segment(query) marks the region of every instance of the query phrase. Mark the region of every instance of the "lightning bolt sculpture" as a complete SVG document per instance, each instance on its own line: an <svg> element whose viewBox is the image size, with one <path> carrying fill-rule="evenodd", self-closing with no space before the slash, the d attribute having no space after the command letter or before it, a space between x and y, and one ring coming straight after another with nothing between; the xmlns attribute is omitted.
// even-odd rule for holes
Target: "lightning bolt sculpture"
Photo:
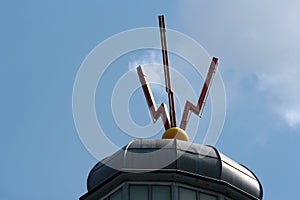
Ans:
<svg viewBox="0 0 300 200"><path fill-rule="evenodd" d="M205 82L204 82L202 90L196 106L191 103L192 102L187 101L185 105L180 126L181 129L186 130L188 121L188 118L190 111L196 114L198 116L203 107L205 99L207 98L208 91L210 87L214 73L215 73L217 67L218 59L214 57L211 62L211 63Z"/></svg>
<svg viewBox="0 0 300 200"><path fill-rule="evenodd" d="M156 122L159 117L161 117L163 121L166 132L163 134L163 138L166 139L170 138L174 139L174 138L186 141L190 140L185 131L187 127L189 115L191 111L200 117L202 113L204 107L206 98L208 97L208 93L218 64L218 59L214 57L211 62L210 67L203 86L200 96L196 105L195 105L188 101L186 103L184 109L180 126L180 128L176 126L176 117L174 97L174 93L171 86L170 69L168 59L167 45L166 38L166 30L165 25L164 16L159 16L160 35L161 37L162 52L164 71L166 90L168 94L169 103L169 107L170 111L168 113L168 109L165 103L161 103L161 105L157 108L150 86L144 74L141 66L137 66L137 71L142 87L153 121Z"/></svg>
<svg viewBox="0 0 300 200"><path fill-rule="evenodd" d="M161 117L163 121L165 129L166 130L167 130L171 127L170 125L170 121L166 104L164 103L161 104L157 110L155 99L154 101L154 99L150 86L144 74L141 66L140 65L137 69L137 71L142 87L147 103L153 120L154 122L155 123L159 117Z"/></svg>

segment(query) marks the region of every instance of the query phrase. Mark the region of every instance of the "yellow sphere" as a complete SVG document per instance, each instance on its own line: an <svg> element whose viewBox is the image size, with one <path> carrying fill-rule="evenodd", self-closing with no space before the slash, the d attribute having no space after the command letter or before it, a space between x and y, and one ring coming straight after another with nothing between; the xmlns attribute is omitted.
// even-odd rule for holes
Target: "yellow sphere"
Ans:
<svg viewBox="0 0 300 200"><path fill-rule="evenodd" d="M182 129L178 127L173 127L171 128L170 128L163 134L162 139L177 139L185 141L189 141L189 138L186 132Z"/></svg>

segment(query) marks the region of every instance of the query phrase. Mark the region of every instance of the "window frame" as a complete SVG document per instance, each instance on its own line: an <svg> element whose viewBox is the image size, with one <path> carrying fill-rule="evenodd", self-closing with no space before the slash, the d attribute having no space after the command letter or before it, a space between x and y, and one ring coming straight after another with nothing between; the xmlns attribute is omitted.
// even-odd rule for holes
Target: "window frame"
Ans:
<svg viewBox="0 0 300 200"><path fill-rule="evenodd" d="M99 200L110 200L110 196L119 191L120 189L121 193L121 199L124 200L130 200L130 186L146 186L148 190L148 197L147 195L148 200L152 200L152 188L156 186L168 186L170 190L170 194L171 200L180 200L179 192L180 188L191 190L196 192L196 200L201 200L200 195L201 193L206 195L210 195L217 198L215 199L218 200L228 200L232 199L226 196L221 193L213 192L215 191L210 191L200 188L194 187L185 183L171 182L165 181L167 182L149 181L127 181L122 183L115 188L106 195L100 198Z"/></svg>

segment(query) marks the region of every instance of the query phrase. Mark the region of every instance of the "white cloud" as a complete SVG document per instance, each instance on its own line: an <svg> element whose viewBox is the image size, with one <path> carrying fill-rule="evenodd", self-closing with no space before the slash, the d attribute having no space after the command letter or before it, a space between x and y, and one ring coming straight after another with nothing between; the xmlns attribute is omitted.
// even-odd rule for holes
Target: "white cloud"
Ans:
<svg viewBox="0 0 300 200"><path fill-rule="evenodd" d="M263 94L268 96L268 102L263 103L270 105L273 111L291 127L300 126L300 65L298 59L300 51L300 1L293 0L281 1L273 1L269 0L263 1L256 0L250 1L186 1L180 5L182 22L188 32L207 48L211 54L219 56L221 64L228 69L222 70L233 70L235 77L229 77L234 80L227 80L232 82L241 81L246 76L256 74L258 83L254 86Z"/></svg>
<svg viewBox="0 0 300 200"><path fill-rule="evenodd" d="M164 84L164 79L163 75L164 75L162 64L160 58L161 54L157 53L159 52L151 51L147 51L145 54L138 58L133 58L128 64L128 69L132 71L136 72L136 69L139 65L143 67L143 70L146 76L147 76L147 80L151 83L151 82L156 83Z"/></svg>
<svg viewBox="0 0 300 200"><path fill-rule="evenodd" d="M292 127L294 127L300 123L300 113L293 110L289 111L285 111L285 113L284 117L289 125Z"/></svg>
<svg viewBox="0 0 300 200"><path fill-rule="evenodd" d="M259 88L261 92L265 93L270 96L274 103L272 107L275 112L283 119L289 126L294 128L300 125L300 94L299 90L300 82L299 78L300 76L300 70L296 67L286 67L282 70L278 70L267 75L263 73L258 74L259 80Z"/></svg>

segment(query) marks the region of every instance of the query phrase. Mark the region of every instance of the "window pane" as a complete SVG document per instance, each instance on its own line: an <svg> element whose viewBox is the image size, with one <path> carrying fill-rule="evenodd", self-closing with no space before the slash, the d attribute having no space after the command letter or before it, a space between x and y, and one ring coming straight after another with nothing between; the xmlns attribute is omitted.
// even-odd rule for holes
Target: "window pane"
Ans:
<svg viewBox="0 0 300 200"><path fill-rule="evenodd" d="M169 186L152 186L152 200L171 200L171 191Z"/></svg>
<svg viewBox="0 0 300 200"><path fill-rule="evenodd" d="M118 190L118 191L114 193L110 196L109 200L122 200L122 195L121 190Z"/></svg>
<svg viewBox="0 0 300 200"><path fill-rule="evenodd" d="M148 200L148 186L141 186L135 185L137 186L130 186L130 200Z"/></svg>
<svg viewBox="0 0 300 200"><path fill-rule="evenodd" d="M217 200L217 197L215 196L206 194L200 193L200 200Z"/></svg>
<svg viewBox="0 0 300 200"><path fill-rule="evenodd" d="M179 199L182 200L196 200L196 191L191 190L183 188L179 188Z"/></svg>

